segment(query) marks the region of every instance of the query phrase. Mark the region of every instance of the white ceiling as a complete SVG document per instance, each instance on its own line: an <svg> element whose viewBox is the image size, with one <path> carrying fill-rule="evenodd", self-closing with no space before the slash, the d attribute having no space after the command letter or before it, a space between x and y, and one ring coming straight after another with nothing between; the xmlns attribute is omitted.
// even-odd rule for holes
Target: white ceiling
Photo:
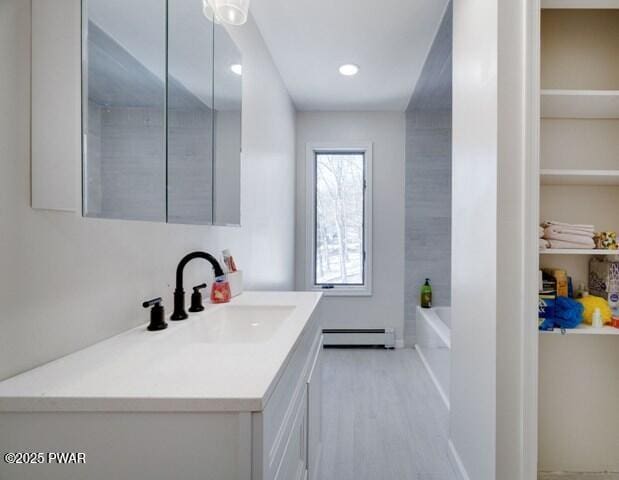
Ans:
<svg viewBox="0 0 619 480"><path fill-rule="evenodd" d="M300 110L384 110L405 111L448 0L252 0L251 11L296 106ZM362 70L354 77L343 77L338 72L338 67L345 63L356 63Z"/></svg>

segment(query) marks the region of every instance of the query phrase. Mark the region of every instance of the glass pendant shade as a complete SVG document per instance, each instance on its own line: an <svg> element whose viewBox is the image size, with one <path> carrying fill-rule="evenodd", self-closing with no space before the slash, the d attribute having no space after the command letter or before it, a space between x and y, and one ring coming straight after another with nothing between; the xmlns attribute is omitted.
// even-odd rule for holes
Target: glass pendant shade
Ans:
<svg viewBox="0 0 619 480"><path fill-rule="evenodd" d="M242 25L246 22L248 17L250 0L208 0L214 2L216 15L219 20L230 25Z"/></svg>
<svg viewBox="0 0 619 480"><path fill-rule="evenodd" d="M203 8L203 13L206 18L210 21L212 22L219 23L219 19L217 17L215 13L215 3L214 5L215 0L202 0Z"/></svg>

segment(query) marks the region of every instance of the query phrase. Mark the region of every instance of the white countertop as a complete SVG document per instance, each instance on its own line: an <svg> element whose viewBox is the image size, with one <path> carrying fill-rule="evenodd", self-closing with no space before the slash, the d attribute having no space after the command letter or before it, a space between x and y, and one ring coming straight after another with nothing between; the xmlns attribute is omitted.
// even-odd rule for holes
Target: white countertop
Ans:
<svg viewBox="0 0 619 480"><path fill-rule="evenodd" d="M145 324L89 347L6 380L0 383L0 412L18 412L167 411L261 411L321 296L318 292L246 292L225 305L205 304L206 310L180 322L168 321L168 329L157 332L148 332ZM287 317L267 338L243 343L217 343L201 341L200 337L210 318L226 305L239 306L289 306Z"/></svg>

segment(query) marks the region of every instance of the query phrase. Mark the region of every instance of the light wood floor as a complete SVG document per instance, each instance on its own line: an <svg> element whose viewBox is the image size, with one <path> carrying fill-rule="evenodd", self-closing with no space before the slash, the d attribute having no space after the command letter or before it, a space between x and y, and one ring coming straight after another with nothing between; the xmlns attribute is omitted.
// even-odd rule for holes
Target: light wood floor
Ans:
<svg viewBox="0 0 619 480"><path fill-rule="evenodd" d="M550 474L540 473L537 480L619 480L619 473L601 474L579 474Z"/></svg>
<svg viewBox="0 0 619 480"><path fill-rule="evenodd" d="M325 349L324 354L323 444L320 480L457 480L447 455L448 417L441 400L415 351L411 349L389 350ZM540 474L537 480L619 480L619 474Z"/></svg>
<svg viewBox="0 0 619 480"><path fill-rule="evenodd" d="M447 449L448 417L443 403L415 351L411 349L387 350L353 349L325 349L324 356L323 448L320 480L457 480L456 475L448 458Z"/></svg>

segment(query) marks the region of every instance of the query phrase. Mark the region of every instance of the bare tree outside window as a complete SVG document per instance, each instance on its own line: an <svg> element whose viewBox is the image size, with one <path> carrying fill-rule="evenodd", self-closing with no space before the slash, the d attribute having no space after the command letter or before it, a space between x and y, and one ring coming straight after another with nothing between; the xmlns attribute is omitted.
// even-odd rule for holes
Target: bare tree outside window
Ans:
<svg viewBox="0 0 619 480"><path fill-rule="evenodd" d="M316 181L315 190L316 200L315 243L315 285L364 285L364 197L365 165L363 153L347 152L327 153L318 151L315 156Z"/></svg>

